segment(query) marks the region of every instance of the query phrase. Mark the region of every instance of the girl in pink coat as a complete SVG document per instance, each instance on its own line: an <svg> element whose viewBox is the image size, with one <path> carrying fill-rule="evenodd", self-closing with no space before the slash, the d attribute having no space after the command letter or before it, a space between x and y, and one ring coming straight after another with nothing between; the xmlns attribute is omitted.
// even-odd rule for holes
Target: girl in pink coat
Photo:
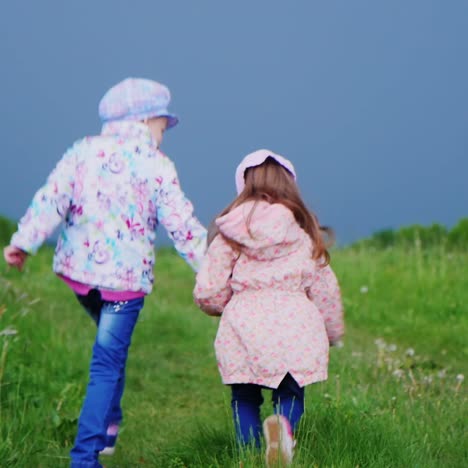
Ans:
<svg viewBox="0 0 468 468"><path fill-rule="evenodd" d="M304 411L304 386L327 379L329 345L339 343L344 333L342 304L337 280L329 265L329 257L316 216L307 210L297 187L295 170L290 161L268 150L259 150L245 157L235 172L238 196L215 221L215 229L206 255L197 276L194 296L198 305L208 314L221 316L215 343L216 356L223 383L231 386L233 415L238 439L243 445L253 442L259 447L261 430L260 407L263 401L262 388L273 389L272 400L275 414L264 421L263 428L267 444L267 464L274 464L280 459L287 464L292 461L294 442L293 433Z"/></svg>

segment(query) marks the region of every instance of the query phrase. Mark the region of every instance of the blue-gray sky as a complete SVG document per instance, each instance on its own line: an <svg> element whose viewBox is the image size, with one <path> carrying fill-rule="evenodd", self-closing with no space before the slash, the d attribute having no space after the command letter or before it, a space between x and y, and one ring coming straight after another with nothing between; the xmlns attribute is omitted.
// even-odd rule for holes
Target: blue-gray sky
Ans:
<svg viewBox="0 0 468 468"><path fill-rule="evenodd" d="M175 161L184 190L194 203L198 217L206 223L235 196L234 170L243 155L264 146L289 158L295 163L302 194L324 223L334 227L342 244L384 228L438 222L451 226L468 213L468 4L465 0L241 0L231 1L209 0L151 1L108 0L71 2L60 0L2 2L0 17L1 96L0 133L1 142L0 213L16 219L22 215L30 199L67 147L78 138L101 131L96 105L107 88L128 76L152 78L167 84L173 95L172 110L181 117L181 125L167 133L162 149Z"/></svg>

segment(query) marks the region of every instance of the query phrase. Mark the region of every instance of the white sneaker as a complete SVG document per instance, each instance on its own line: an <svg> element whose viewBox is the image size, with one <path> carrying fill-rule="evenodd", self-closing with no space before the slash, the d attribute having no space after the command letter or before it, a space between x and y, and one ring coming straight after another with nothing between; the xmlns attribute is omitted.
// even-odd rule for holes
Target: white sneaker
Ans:
<svg viewBox="0 0 468 468"><path fill-rule="evenodd" d="M290 465L293 459L295 442L290 424L287 418L281 415L271 415L264 420L263 427L263 431L267 446L265 455L267 467L286 466Z"/></svg>
<svg viewBox="0 0 468 468"><path fill-rule="evenodd" d="M109 447L106 447L99 452L100 456L101 455L111 456L114 455L115 451L115 446L112 447L108 446Z"/></svg>
<svg viewBox="0 0 468 468"><path fill-rule="evenodd" d="M114 455L115 451L115 447L119 431L119 427L118 424L110 424L107 430L106 439L106 447L105 447L98 453L101 455L105 455L110 456Z"/></svg>

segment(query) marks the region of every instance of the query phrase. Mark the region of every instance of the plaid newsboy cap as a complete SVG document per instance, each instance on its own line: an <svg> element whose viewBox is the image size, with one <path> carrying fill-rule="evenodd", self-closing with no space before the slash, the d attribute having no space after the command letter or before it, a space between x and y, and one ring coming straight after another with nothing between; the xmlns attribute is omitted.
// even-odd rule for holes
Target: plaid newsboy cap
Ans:
<svg viewBox="0 0 468 468"><path fill-rule="evenodd" d="M174 127L179 121L178 117L172 114L168 111L168 107L171 97L169 89L164 85L155 81L139 78L127 78L114 86L107 91L99 103L99 115L103 123L120 120L136 120L140 121L156 117L167 117L167 128Z"/></svg>

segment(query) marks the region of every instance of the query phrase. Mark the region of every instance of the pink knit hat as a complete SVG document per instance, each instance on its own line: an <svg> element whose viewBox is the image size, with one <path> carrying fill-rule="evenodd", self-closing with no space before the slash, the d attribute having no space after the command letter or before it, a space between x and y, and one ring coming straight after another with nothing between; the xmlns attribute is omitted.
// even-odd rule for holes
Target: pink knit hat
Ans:
<svg viewBox="0 0 468 468"><path fill-rule="evenodd" d="M152 80L137 78L127 78L114 86L108 90L101 100L99 106L99 114L101 119L104 123L119 120L143 120L158 117L167 117L167 128L174 127L178 122L178 118L169 112L167 108L171 99L170 93L168 88L162 84Z"/></svg>
<svg viewBox="0 0 468 468"><path fill-rule="evenodd" d="M271 151L265 149L261 149L246 155L237 168L235 176L237 192L239 194L242 192L245 186L245 177L244 179L245 172L248 168L260 165L269 157L273 158L277 162L289 171L296 180L296 173L293 164L285 158Z"/></svg>

